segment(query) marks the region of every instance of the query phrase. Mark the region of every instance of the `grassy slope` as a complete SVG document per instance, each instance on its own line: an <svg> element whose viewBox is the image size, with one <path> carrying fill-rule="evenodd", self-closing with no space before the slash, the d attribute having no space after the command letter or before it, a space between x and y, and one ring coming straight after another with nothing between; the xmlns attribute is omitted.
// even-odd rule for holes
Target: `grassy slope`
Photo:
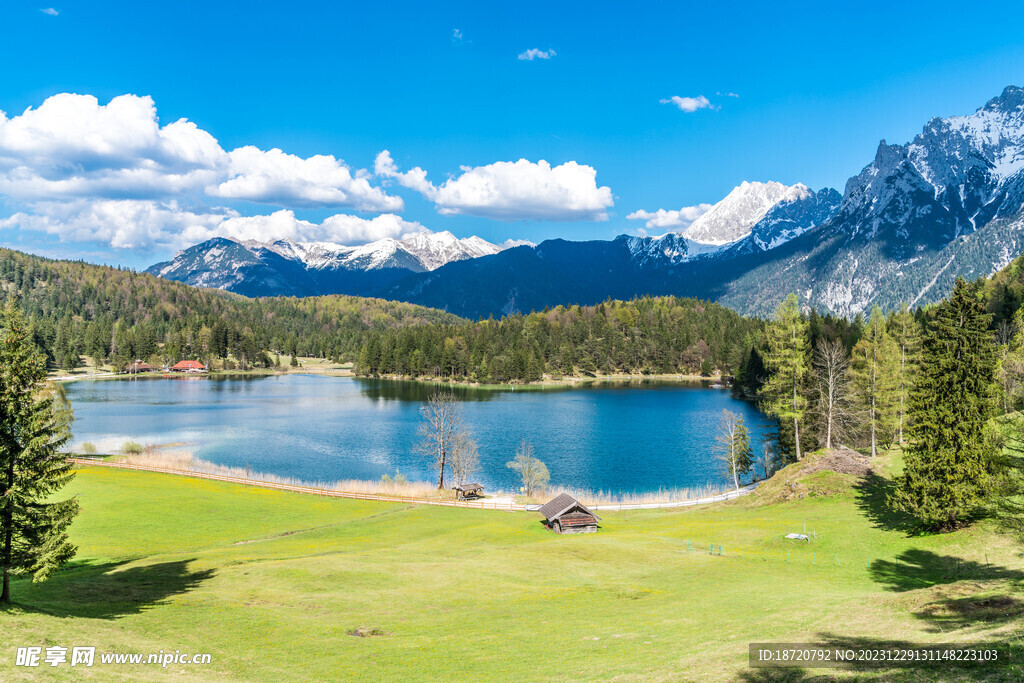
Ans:
<svg viewBox="0 0 1024 683"><path fill-rule="evenodd" d="M41 673L12 668L17 645L95 644L102 650L212 652L212 666L170 668L166 672L206 678L228 675L241 679L451 679L470 671L489 680L641 679L650 680L760 678L745 669L748 641L810 641L875 644L893 638L913 642L993 642L1018 631L1024 605L1014 592L1024 576L1018 545L978 527L943 536L907 536L902 521L879 507L885 479L854 489L846 476L820 472L799 484L805 497L766 506L754 498L695 509L607 513L598 535L560 538L542 529L536 515L330 500L162 475L85 468L72 485L84 509L72 532L81 549L75 566L36 586L20 580L13 587L17 605L0 616L7 635L0 658L0 678ZM97 679L161 675L158 667L96 667L89 671ZM781 540L783 533L805 526L818 536L809 546ZM389 635L362 638L347 635L357 627L382 629ZM723 556L707 554L709 542L724 544ZM66 666L45 673L71 677Z"/></svg>

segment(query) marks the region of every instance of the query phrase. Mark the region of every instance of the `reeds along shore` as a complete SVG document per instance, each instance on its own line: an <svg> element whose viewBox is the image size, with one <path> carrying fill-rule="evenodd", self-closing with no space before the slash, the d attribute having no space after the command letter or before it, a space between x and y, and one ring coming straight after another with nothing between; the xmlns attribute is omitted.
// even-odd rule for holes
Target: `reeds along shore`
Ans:
<svg viewBox="0 0 1024 683"><path fill-rule="evenodd" d="M439 491L434 483L422 481L345 479L332 482L311 482L293 478L255 472L249 468L220 465L197 458L186 450L170 450L148 447L142 453L117 456L117 461L137 465L206 473L299 486L307 486L329 490L424 499L454 499L454 494L450 489ZM524 502L542 502L564 492L589 505L612 504L645 504L681 501L714 496L730 489L726 486L705 485L697 487L667 488L652 492L636 493L615 493L549 485L542 493L536 493L528 498L511 491L487 491L487 498L508 497Z"/></svg>

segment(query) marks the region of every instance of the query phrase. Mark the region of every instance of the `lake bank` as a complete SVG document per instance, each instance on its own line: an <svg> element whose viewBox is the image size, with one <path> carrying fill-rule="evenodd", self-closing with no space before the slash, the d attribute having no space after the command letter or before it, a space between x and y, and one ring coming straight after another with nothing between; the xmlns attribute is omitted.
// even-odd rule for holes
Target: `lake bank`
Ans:
<svg viewBox="0 0 1024 683"><path fill-rule="evenodd" d="M589 385L605 383L660 382L684 382L707 385L721 383L721 375L717 374L709 376L681 374L603 374L588 376L574 376L554 378L546 377L540 380L529 382L482 383L440 377L422 376L417 377L394 375L371 376L354 373L353 376L365 379L377 379L400 382L418 382L433 385L444 385L489 390L526 390L531 389L584 387Z"/></svg>
<svg viewBox="0 0 1024 683"><path fill-rule="evenodd" d="M96 457L70 456L69 460L78 467L105 467L197 478L326 497L460 507L470 509L488 509L510 511L535 511L546 501L565 492L595 510L616 510L674 508L723 502L753 493L761 482L753 482L734 489L685 490L619 497L595 494L591 492L551 488L529 498L506 491L494 491L472 500L458 500L451 489L441 491L428 482L363 481L348 480L331 484L312 484L194 460L184 463L159 458L107 456Z"/></svg>

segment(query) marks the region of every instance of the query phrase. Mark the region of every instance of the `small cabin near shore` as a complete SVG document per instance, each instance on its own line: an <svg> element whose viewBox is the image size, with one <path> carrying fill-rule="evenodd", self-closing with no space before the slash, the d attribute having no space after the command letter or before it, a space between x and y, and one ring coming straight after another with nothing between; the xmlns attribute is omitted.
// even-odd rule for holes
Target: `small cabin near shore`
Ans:
<svg viewBox="0 0 1024 683"><path fill-rule="evenodd" d="M202 373L206 372L206 367L201 362L193 360L181 360L169 369L173 372L196 373Z"/></svg>
<svg viewBox="0 0 1024 683"><path fill-rule="evenodd" d="M597 531L600 518L584 505L566 493L562 493L541 507L539 511L545 517L547 526L557 533L562 534L593 533Z"/></svg>
<svg viewBox="0 0 1024 683"><path fill-rule="evenodd" d="M458 500L466 500L480 498L483 496L484 487L478 483L468 483L453 487L453 489L456 493Z"/></svg>
<svg viewBox="0 0 1024 683"><path fill-rule="evenodd" d="M135 374L152 372L157 369L151 365L140 360L137 360L127 366L127 372L131 374Z"/></svg>

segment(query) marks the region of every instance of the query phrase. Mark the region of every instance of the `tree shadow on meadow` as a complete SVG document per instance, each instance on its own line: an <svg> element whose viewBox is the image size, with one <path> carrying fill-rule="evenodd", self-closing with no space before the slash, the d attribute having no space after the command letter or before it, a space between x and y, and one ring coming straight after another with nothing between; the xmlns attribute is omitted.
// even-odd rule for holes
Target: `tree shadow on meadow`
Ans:
<svg viewBox="0 0 1024 683"><path fill-rule="evenodd" d="M871 563L870 572L873 580L883 585L888 591L902 592L944 584L950 584L964 579L983 580L1001 580L1019 581L1024 580L1024 572L1003 567L989 563L976 562L952 556L944 556L930 551L918 549L909 549L902 553L894 560L877 559Z"/></svg>
<svg viewBox="0 0 1024 683"><path fill-rule="evenodd" d="M895 487L892 481L872 471L865 475L854 487L856 502L861 511L872 524L876 528L888 531L896 531L904 533L909 536L922 534L924 530L918 521L910 514L892 509L887 502Z"/></svg>
<svg viewBox="0 0 1024 683"><path fill-rule="evenodd" d="M872 578L890 591L901 592L938 587L933 599L913 613L915 617L929 622L929 631L935 633L948 633L971 628L991 628L1024 619L1024 601L1017 596L1024 578L1024 572L1003 567L994 564L966 560L951 556L943 556L926 550L912 549L904 552L893 561L880 559L872 562L870 570ZM1006 581L1009 585L994 588L977 582Z"/></svg>
<svg viewBox="0 0 1024 683"><path fill-rule="evenodd" d="M36 584L26 579L13 582L11 588L13 603L3 611L20 610L47 614L58 617L72 617L102 619L114 619L133 614L138 614L157 605L165 603L172 597L190 592L215 574L213 570L191 571L188 566L194 560L190 559L127 567L122 569L129 562L114 562L101 564L75 563L52 575L49 580Z"/></svg>

